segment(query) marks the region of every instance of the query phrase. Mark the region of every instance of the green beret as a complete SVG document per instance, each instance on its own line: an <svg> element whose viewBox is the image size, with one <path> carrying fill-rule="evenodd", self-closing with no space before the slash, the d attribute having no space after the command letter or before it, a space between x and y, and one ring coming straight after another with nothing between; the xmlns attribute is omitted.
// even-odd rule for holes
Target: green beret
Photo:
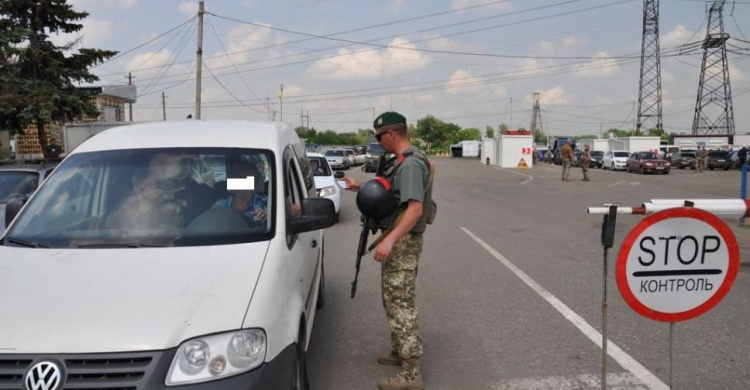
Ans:
<svg viewBox="0 0 750 390"><path fill-rule="evenodd" d="M374 120L373 124L373 128L376 129L388 125L398 123L406 123L406 118L402 115L396 112L389 111L381 114Z"/></svg>

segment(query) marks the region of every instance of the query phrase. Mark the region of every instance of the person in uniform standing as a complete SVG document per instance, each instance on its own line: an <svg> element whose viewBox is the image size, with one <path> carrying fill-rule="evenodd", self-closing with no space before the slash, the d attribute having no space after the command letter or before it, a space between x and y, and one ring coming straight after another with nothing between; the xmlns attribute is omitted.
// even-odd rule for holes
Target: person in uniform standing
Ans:
<svg viewBox="0 0 750 390"><path fill-rule="evenodd" d="M562 173L562 180L567 182L569 175L571 166L574 160L573 150L571 145L571 141L568 140L561 148L561 155L563 172Z"/></svg>
<svg viewBox="0 0 750 390"><path fill-rule="evenodd" d="M582 181L590 181L590 178L588 172L589 172L589 168L591 157L589 147L588 145L585 145L582 157L582 161L581 165L582 169L583 177Z"/></svg>
<svg viewBox="0 0 750 390"><path fill-rule="evenodd" d="M395 112L385 112L374 120L375 137L386 153L393 153L397 156L392 166L386 169L384 176L391 184L398 206L384 224L393 230L374 249L374 259L381 263L382 299L391 332L391 344L390 351L378 357L377 362L386 365L400 365L401 369L396 375L379 381L378 388L382 390L418 390L424 387L419 361L422 354L422 346L415 291L418 264L423 245L423 236L432 204L431 195L430 164L425 153L411 145L407 131L406 118ZM357 191L363 183L354 178L344 177L349 190Z"/></svg>
<svg viewBox="0 0 750 390"><path fill-rule="evenodd" d="M698 172L702 172L705 170L706 166L706 156L705 145L704 147L698 146L698 148L696 152L696 163L697 167L696 167Z"/></svg>

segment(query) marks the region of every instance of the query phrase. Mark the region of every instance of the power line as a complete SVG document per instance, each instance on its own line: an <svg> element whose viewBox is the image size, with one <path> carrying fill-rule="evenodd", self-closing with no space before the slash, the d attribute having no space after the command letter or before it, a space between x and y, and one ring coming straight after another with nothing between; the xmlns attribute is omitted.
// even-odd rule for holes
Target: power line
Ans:
<svg viewBox="0 0 750 390"><path fill-rule="evenodd" d="M236 74L238 75L245 86L255 98L259 101L263 102L263 99L259 98L248 84L240 72L238 71L226 50L221 39L217 33L210 18L207 18L209 26L210 26L215 36L226 56L228 60L234 69ZM211 72L215 79L217 77Z"/></svg>
<svg viewBox="0 0 750 390"><path fill-rule="evenodd" d="M635 56L543 56L511 55L487 53L463 52L445 50L425 49L406 47L402 45L386 45L363 41L357 41L314 34L269 26L207 12L216 17L236 22L293 34L346 43L376 47L382 49L393 49L413 51L430 53L500 58L521 59L552 59L563 60L567 59L571 60L592 59L621 59L640 58ZM634 0L621 0L616 2L546 16L535 19L537 21L581 12L585 12L601 8L609 7L633 1ZM441 36L440 38L489 30L499 27L493 26L475 30ZM523 21L501 26L503 27L514 24L527 23L529 21ZM568 2L578 1L580 0L571 0Z"/></svg>
<svg viewBox="0 0 750 390"><path fill-rule="evenodd" d="M91 69L95 68L109 62L124 56L149 44L174 31L197 18L195 15L194 17L167 31L161 34L156 37L149 40L142 44L127 50L121 53L95 65L90 68Z"/></svg>

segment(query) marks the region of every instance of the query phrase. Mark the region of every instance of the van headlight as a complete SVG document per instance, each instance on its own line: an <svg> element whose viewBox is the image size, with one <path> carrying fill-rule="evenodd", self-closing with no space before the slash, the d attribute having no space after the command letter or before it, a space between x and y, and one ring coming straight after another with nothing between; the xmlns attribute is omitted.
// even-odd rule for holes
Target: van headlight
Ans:
<svg viewBox="0 0 750 390"><path fill-rule="evenodd" d="M220 379L250 371L264 362L266 351L266 336L264 331L259 329L244 330L202 337L183 342L179 347L171 365L166 381L166 386L174 386L204 382Z"/></svg>
<svg viewBox="0 0 750 390"><path fill-rule="evenodd" d="M328 186L330 187L325 187L320 190L320 192L319 196L321 197L325 197L330 196L336 194L336 187L334 186Z"/></svg>

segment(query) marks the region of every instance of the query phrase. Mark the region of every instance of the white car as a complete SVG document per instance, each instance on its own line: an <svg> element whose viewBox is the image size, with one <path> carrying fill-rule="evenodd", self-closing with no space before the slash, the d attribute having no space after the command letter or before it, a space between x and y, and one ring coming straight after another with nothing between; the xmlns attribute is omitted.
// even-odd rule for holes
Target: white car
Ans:
<svg viewBox="0 0 750 390"><path fill-rule="evenodd" d="M605 152L602 162L602 169L621 170L626 170L626 163L630 155L629 151L619 150Z"/></svg>
<svg viewBox="0 0 750 390"><path fill-rule="evenodd" d="M330 149L325 152L325 156L330 166L335 169L349 169L352 164L345 150L341 149Z"/></svg>
<svg viewBox="0 0 750 390"><path fill-rule="evenodd" d="M319 153L314 153L308 152L307 155L311 165L311 169L314 175L315 185L318 196L330 199L334 203L336 215L336 220L338 223L339 217L341 190L336 183L333 172L327 161L326 157Z"/></svg>
<svg viewBox="0 0 750 390"><path fill-rule="evenodd" d="M313 176L302 144L294 130L278 123L234 121L188 121L150 123L110 129L80 144L20 209L18 198L9 210L18 214L0 239L0 289L0 306L0 361L13 362L1 366L0 387L11 377L11 388L38 389L76 388L121 389L274 389L307 388L306 355L318 306L322 305L324 286L324 229L334 223L334 206L331 200L308 196L314 189ZM227 180L201 184L194 168L197 160L210 161L209 167L227 172Z"/></svg>

